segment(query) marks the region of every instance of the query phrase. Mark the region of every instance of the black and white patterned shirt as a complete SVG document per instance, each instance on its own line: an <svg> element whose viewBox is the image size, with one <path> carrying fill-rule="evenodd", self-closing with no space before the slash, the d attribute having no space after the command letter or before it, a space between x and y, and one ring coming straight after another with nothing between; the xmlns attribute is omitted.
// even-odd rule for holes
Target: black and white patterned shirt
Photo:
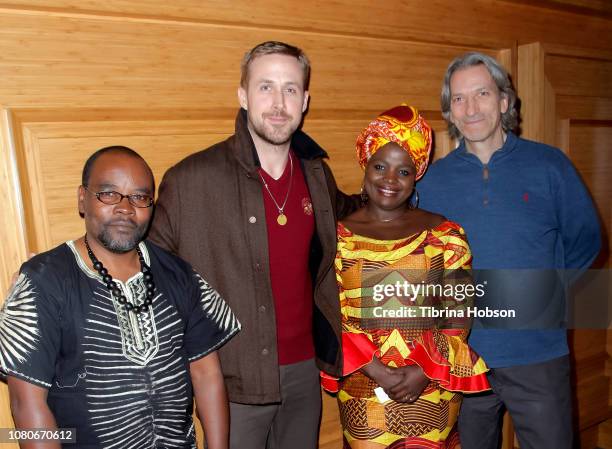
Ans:
<svg viewBox="0 0 612 449"><path fill-rule="evenodd" d="M149 242L140 244L140 248L153 274L156 286L153 304L143 314L130 313L113 298L98 274L88 268L70 241L26 262L0 313L0 366L4 373L48 389L48 403L60 428L76 428L76 448L195 448L195 434L191 415L193 403L189 364L217 349L239 331L241 325L221 297L185 262ZM145 299L143 273L138 273L125 283L118 281L128 301L140 305Z"/></svg>

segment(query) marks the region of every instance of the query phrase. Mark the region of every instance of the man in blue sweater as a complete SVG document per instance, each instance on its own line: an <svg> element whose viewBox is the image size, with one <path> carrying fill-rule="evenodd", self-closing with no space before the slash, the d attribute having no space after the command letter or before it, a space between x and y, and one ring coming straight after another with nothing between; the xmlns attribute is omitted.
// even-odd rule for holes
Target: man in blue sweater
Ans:
<svg viewBox="0 0 612 449"><path fill-rule="evenodd" d="M488 364L492 392L469 396L464 399L459 420L459 429L462 449L496 449L500 441L501 419L504 408L509 411L522 449L570 449L572 445L572 407L567 337L563 322L563 284L551 282L549 274L557 270L585 270L599 253L601 239L597 216L590 196L569 159L559 149L519 138L512 132L517 126L516 96L506 72L497 61L483 54L469 53L454 60L447 70L441 96L442 112L452 136L461 139L459 147L432 166L418 186L422 208L443 214L462 225L467 233L474 258L474 270L484 270L491 275L487 288L495 292L484 299L499 308L515 309L518 319L503 326L476 324L469 342ZM534 316L539 318L538 325L528 323Z"/></svg>

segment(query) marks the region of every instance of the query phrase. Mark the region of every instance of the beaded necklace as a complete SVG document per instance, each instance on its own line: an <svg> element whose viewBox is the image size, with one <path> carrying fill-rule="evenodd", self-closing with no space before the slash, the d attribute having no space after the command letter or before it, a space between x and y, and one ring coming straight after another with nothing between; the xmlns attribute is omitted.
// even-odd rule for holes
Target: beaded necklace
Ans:
<svg viewBox="0 0 612 449"><path fill-rule="evenodd" d="M84 240L88 255L93 265L93 267L99 274L114 298L121 304L125 306L127 310L138 314L146 311L153 301L153 297L155 290L155 286L152 273L149 266L145 262L144 257L138 246L136 246L136 251L138 255L145 284L146 290L146 297L142 304L135 305L128 301L122 290L103 265L97 258L88 244L87 235L85 235Z"/></svg>

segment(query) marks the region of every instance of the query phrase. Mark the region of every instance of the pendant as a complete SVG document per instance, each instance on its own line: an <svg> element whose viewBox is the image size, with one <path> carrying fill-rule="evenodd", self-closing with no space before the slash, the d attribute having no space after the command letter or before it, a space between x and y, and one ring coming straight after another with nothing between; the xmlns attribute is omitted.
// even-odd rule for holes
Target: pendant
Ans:
<svg viewBox="0 0 612 449"><path fill-rule="evenodd" d="M282 226L286 225L287 222L287 218L285 214L284 213L280 213L277 217L277 223Z"/></svg>

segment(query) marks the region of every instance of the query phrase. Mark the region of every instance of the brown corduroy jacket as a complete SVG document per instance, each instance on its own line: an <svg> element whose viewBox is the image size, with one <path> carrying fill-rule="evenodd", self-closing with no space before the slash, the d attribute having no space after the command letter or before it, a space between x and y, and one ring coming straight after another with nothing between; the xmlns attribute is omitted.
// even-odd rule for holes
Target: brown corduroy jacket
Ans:
<svg viewBox="0 0 612 449"><path fill-rule="evenodd" d="M235 134L226 140L206 150L193 154L168 170L162 181L149 239L187 260L228 303L242 324L242 331L219 351L230 401L251 404L260 404L280 401L279 376L274 303L269 270L267 232L261 182L257 172L260 164L247 126L246 111L240 110L237 117ZM300 160L313 205L316 229L311 245L310 268L313 281L314 303L313 333L318 367L333 375L340 375L342 367L341 324L337 285L333 264L336 251L336 221L357 208L358 201L339 192L329 168L323 160L327 155L314 141L300 130L293 135L291 147Z"/></svg>

